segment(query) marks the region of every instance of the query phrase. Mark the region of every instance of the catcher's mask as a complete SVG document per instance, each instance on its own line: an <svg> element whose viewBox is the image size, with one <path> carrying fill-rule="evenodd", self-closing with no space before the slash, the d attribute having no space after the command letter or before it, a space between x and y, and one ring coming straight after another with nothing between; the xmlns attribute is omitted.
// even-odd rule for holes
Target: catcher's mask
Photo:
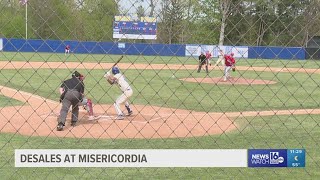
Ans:
<svg viewBox="0 0 320 180"><path fill-rule="evenodd" d="M118 67L114 66L113 68L112 66L112 74L115 74L113 75L120 73L120 71Z"/></svg>

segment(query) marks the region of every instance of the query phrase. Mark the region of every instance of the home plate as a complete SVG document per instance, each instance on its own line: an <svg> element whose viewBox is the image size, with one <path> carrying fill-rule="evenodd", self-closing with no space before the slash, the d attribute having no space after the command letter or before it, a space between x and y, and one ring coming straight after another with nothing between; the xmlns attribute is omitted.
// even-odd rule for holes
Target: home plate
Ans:
<svg viewBox="0 0 320 180"><path fill-rule="evenodd" d="M113 120L114 118L114 116L101 115L100 118L100 119L97 120L100 121Z"/></svg>

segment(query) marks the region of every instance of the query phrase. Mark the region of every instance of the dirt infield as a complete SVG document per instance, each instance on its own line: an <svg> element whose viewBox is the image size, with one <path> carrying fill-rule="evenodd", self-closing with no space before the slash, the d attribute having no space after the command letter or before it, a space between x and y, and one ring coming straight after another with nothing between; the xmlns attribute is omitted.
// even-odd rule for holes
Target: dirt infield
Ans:
<svg viewBox="0 0 320 180"><path fill-rule="evenodd" d="M122 120L114 120L115 114L114 109L111 105L97 104L94 106L95 114L102 117L96 121L88 121L85 112L81 111L77 127L71 127L68 122L64 130L60 132L56 131L57 119L57 115L61 107L59 103L36 95L6 87L0 85L0 94L24 102L25 106L4 107L0 109L0 132L8 132L31 136L71 137L80 138L161 138L187 137L200 136L215 134L221 134L238 128L231 118L243 117L247 116L287 114L319 114L320 110L309 109L307 110L292 110L272 111L250 112L216 113L197 112L185 110L162 107L138 105L133 105L134 114ZM80 63L63 63L59 62L55 63L33 62L0 62L0 69L28 69L32 68L36 69L43 68L70 68L103 69L110 68L112 64ZM221 82L220 78L189 78L181 80L203 83L217 83L248 84L277 83L263 80L251 80L239 78L235 78L228 82ZM188 69L195 68L195 66L187 65L182 66L180 65L152 65L136 64L132 66L129 64L121 64L121 68L150 69ZM236 67L240 69L248 70L252 69L257 70L257 68ZM309 72L315 73L314 70ZM261 68L260 70L266 70Z"/></svg>
<svg viewBox="0 0 320 180"><path fill-rule="evenodd" d="M86 112L81 112L79 116L79 121L77 127L71 127L68 122L63 132L56 132L57 118L61 105L57 102L40 97L32 94L6 87L0 86L2 95L27 103L27 105L23 106L5 107L1 109L0 118L0 126L1 132L12 132L32 136L49 136L64 137L87 138L164 138L183 137L200 136L212 134L220 134L236 128L232 121L223 114L215 113L193 112L183 110L160 107L151 106L133 105L133 111L135 112L132 116L127 117L123 120L114 120L115 115L114 108L109 105L94 105L95 114L101 116L100 120L92 121L87 120Z"/></svg>
<svg viewBox="0 0 320 180"><path fill-rule="evenodd" d="M277 82L273 81L266 80L252 79L248 79L237 77L233 77L227 80L228 81L223 81L223 80L222 76L221 78L184 78L179 80L190 82L202 83L217 84L228 84L245 85L259 85L270 84L274 84Z"/></svg>

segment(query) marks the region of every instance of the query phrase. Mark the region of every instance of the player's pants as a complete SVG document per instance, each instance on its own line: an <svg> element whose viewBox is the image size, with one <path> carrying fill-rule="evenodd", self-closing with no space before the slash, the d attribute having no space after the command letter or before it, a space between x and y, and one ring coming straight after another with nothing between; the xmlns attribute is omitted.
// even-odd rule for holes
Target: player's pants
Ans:
<svg viewBox="0 0 320 180"><path fill-rule="evenodd" d="M80 97L81 99L81 94L76 90L68 90L65 95L64 99L62 101L62 107L60 112L59 123L65 124L66 118L70 107L72 104L72 114L71 121L73 122L77 122L78 118L79 111L79 107L78 105Z"/></svg>
<svg viewBox="0 0 320 180"><path fill-rule="evenodd" d="M68 54L71 52L70 51L70 50L65 49L65 54L69 53Z"/></svg>
<svg viewBox="0 0 320 180"><path fill-rule="evenodd" d="M93 116L93 107L91 99L87 99L86 97L83 97L83 99L80 103L79 101L79 106L84 106L84 107L87 111L89 116Z"/></svg>
<svg viewBox="0 0 320 180"><path fill-rule="evenodd" d="M129 104L128 100L130 96L131 97L133 93L132 89L130 88L127 89L127 90L123 92L123 94L119 96L114 104L114 106L118 115L123 115L123 112L121 110L120 105L124 103L126 104L124 105L128 108L129 108Z"/></svg>
<svg viewBox="0 0 320 180"><path fill-rule="evenodd" d="M224 69L224 81L228 81L227 80L230 76L230 71L232 68L232 66L225 66Z"/></svg>
<svg viewBox="0 0 320 180"><path fill-rule="evenodd" d="M199 63L198 72L197 70L198 74L200 72L203 65L205 65L206 71L207 74L208 72L208 64L211 62L207 59L205 59L205 60Z"/></svg>

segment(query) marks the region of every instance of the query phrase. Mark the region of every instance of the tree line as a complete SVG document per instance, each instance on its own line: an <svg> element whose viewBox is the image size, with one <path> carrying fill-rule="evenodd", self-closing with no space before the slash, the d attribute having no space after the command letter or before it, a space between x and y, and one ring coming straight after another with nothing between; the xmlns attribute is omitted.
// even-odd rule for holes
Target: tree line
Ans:
<svg viewBox="0 0 320 180"><path fill-rule="evenodd" d="M272 46L305 46L312 37L320 35L319 31L320 27L320 1L316 0L138 0L133 4L123 4L123 1L105 0L28 0L28 39L53 39L68 40L91 41L113 41L112 35L114 15L134 13L138 16L149 16L156 17L158 28L157 39L151 42L147 40L141 42L176 44L210 44ZM26 10L25 6L19 3L19 0L2 0L0 3L0 36L8 38L24 38L26 34L25 29L25 16Z"/></svg>

